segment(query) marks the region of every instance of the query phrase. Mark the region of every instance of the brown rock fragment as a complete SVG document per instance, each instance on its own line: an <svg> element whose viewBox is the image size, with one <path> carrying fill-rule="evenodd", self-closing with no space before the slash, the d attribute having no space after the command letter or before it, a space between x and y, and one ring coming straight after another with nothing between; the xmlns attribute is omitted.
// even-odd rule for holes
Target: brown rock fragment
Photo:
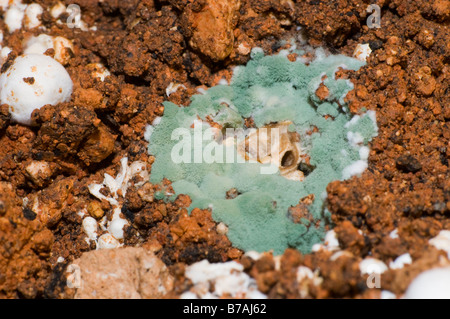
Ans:
<svg viewBox="0 0 450 319"><path fill-rule="evenodd" d="M106 126L101 122L97 129L93 134L89 136L87 140L84 144L78 156L88 165L92 163L99 163L111 154L114 150L114 144L117 136L110 133Z"/></svg>
<svg viewBox="0 0 450 319"><path fill-rule="evenodd" d="M13 299L20 298L34 298L43 296L46 282L50 276L49 272L50 268L46 260L53 240L53 235L49 230L45 229L37 218L32 220L25 217L22 208L22 200L14 193L12 184L0 182L0 295L0 299L8 298Z"/></svg>
<svg viewBox="0 0 450 319"><path fill-rule="evenodd" d="M103 217L105 212L104 211L101 206L101 203L97 201L93 201L89 203L87 208L89 215L97 219L99 219Z"/></svg>
<svg viewBox="0 0 450 319"><path fill-rule="evenodd" d="M1 130L6 127L7 123L8 123L10 118L9 109L8 105L4 104L2 105L0 105L0 130Z"/></svg>
<svg viewBox="0 0 450 319"><path fill-rule="evenodd" d="M192 33L190 44L194 49L199 51L210 58L214 61L219 61L224 59L229 56L233 49L234 40L234 36L233 32L235 25L234 17L240 6L240 0L206 0L205 4L201 10L197 12L198 8L196 8L194 4L188 5L185 11L185 15Z"/></svg>
<svg viewBox="0 0 450 319"><path fill-rule="evenodd" d="M49 227L56 225L59 221L61 219L64 208L73 201L73 190L76 177L70 177L68 178L58 178L52 185L45 189L29 196L29 203L27 209L28 209L37 214L39 220L45 225Z"/></svg>

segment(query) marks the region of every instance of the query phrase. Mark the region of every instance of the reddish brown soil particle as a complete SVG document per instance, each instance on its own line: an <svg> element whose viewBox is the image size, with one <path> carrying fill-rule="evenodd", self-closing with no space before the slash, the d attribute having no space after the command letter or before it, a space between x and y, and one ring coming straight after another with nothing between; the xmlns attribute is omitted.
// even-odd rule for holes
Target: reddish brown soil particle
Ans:
<svg viewBox="0 0 450 319"><path fill-rule="evenodd" d="M315 93L319 99L323 101L324 100L329 96L329 89L322 83L321 83Z"/></svg>

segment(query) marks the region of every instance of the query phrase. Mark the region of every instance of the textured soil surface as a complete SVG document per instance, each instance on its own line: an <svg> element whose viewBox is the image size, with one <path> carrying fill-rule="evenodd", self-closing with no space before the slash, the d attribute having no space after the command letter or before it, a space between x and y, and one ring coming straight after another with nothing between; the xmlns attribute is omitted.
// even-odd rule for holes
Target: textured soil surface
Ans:
<svg viewBox="0 0 450 319"><path fill-rule="evenodd" d="M80 5L83 21L97 29L84 31L57 22L48 11L57 2L49 0L35 0L45 8L41 18L46 34L63 36L73 41L74 49L65 67L75 83L71 101L54 106L48 105L32 113L33 127L10 122L7 105L0 106L0 298L74 298L77 290L66 285L67 267L87 253L96 249L94 242L87 241L79 212L84 210L93 217L112 216L112 207L107 200L100 201L89 193L88 185L101 182L105 173L116 177L120 168L120 160L126 156L130 162L144 161L150 173L153 158L148 155L144 134L146 125L164 113L163 101L186 105L197 89L215 86L222 78L230 80L233 66L245 64L250 58L251 47L262 47L266 54L274 54L290 45L280 46L280 40L298 39L299 27L312 47L325 46L330 52L352 55L357 44L368 43L372 51L364 68L347 74L356 87L347 96L350 109L355 114L363 108L376 111L379 133L372 141L368 168L360 177L329 183L327 202L340 248L339 252L324 249L305 255L291 248L278 258L266 253L256 261L234 247L208 211L196 209L188 215L189 197L181 195L174 203L153 197L162 187L148 183L141 187L130 186L125 197L120 198L123 216L131 223L125 227L124 246L141 247L163 261L172 279L164 295L141 294L147 296L176 298L193 285L183 274L187 266L204 259L212 263L236 260L244 265L244 271L256 280L259 290L270 298L379 298L383 289L400 297L414 278L426 269L448 263L447 254L430 245L429 240L450 227L450 0L381 0L376 2L382 9L381 28L369 28L366 24L369 1L355 0L219 0L128 0L93 0L63 1L67 5L73 3ZM369 256L388 264L404 253L410 253L413 262L400 269L388 269L381 277L382 289L369 289L359 267L360 262ZM29 35L44 33L37 28L9 33L2 18L0 24L4 34L3 45L12 48L7 64L23 52L22 43ZM305 266L315 271L322 283L309 279L298 282L298 266ZM102 81L95 77L95 63L102 63L112 73ZM184 84L168 97L166 89L171 83ZM46 167L37 174L29 168L37 162ZM135 265L144 263L146 252L140 252ZM302 215L303 203L294 208Z"/></svg>

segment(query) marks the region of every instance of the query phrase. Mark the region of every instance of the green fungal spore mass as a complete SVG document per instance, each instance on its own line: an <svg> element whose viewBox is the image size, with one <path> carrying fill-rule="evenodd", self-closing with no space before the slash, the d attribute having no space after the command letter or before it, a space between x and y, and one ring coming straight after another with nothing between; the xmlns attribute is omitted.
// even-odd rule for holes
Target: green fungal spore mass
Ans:
<svg viewBox="0 0 450 319"><path fill-rule="evenodd" d="M159 183L165 178L171 181L175 194L188 194L192 200L191 208L211 209L213 218L218 222L222 222L228 226L227 236L235 246L245 251L254 250L260 252L272 250L276 254L282 254L287 247L294 247L305 253L310 252L313 244L322 242L325 234L325 226L329 221L324 204L326 197L326 186L332 181L345 179L363 172L366 167L369 150L367 145L377 133L375 113L371 111L354 116L348 112L344 100L345 95L353 88L351 81L344 79L336 79L335 72L340 68L357 70L365 63L342 55L318 57L307 65L300 60L291 63L284 55L266 56L258 49L254 49L248 65L236 67L230 85L218 85L192 97L190 106L182 107L166 101L164 114L159 123L148 127L146 137L149 142L149 153L155 156L150 179L152 183ZM293 180L283 177L278 170L272 174L262 174L262 168L268 166L257 161L225 161L226 153L237 148L237 143L225 143L221 140L204 138L199 142L195 123L202 123L200 133L205 133L212 122L223 128L247 129L245 119L253 119L255 128L259 128L272 123L290 122L289 131L298 133L300 146L304 156L308 157L308 169L303 180ZM306 197L314 199L308 205L309 218L294 218L289 213L289 208L297 205L301 199ZM215 160L195 161L199 143L205 152L210 151ZM322 82L329 90L328 96L321 100L316 95L316 90ZM176 154L181 153L187 161L173 160L174 150ZM224 154L212 146L226 145ZM181 128L185 134L173 134ZM182 138L186 142L180 147ZM235 159L241 156L236 152Z"/></svg>

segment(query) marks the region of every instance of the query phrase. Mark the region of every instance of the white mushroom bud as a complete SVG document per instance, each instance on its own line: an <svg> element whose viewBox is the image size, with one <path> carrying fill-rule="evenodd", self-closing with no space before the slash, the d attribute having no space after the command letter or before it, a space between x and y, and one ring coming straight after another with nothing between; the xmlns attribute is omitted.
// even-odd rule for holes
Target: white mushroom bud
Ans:
<svg viewBox="0 0 450 319"><path fill-rule="evenodd" d="M50 57L40 54L26 54L16 58L14 62L0 77L0 103L9 105L10 109L10 113L13 121L27 125L31 125L31 115L34 110L38 109L47 104L55 105L59 103L69 101L72 93L73 85L72 81L68 73L62 65Z"/></svg>
<svg viewBox="0 0 450 319"><path fill-rule="evenodd" d="M109 233L117 239L123 239L124 235L123 227L128 224L127 220L120 218L115 218L117 219L112 220L108 228Z"/></svg>

